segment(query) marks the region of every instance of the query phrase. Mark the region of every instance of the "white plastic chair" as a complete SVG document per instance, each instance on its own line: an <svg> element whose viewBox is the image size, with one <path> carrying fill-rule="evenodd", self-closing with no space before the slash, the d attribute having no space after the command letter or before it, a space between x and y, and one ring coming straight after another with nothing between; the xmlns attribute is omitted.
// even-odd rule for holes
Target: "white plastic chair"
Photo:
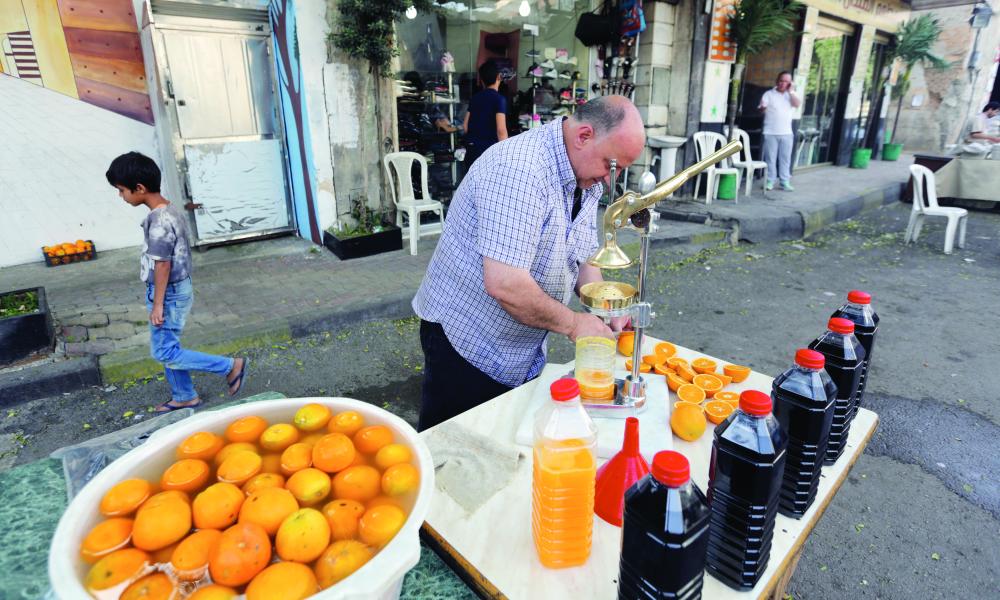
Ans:
<svg viewBox="0 0 1000 600"><path fill-rule="evenodd" d="M945 234L944 254L952 254L956 229L958 230L958 248L964 248L968 213L966 209L955 207L940 207L937 202L934 173L926 167L919 165L910 165L913 193L913 203L910 217L903 243L915 242L920 234L924 218L928 216L939 216L948 218Z"/></svg>
<svg viewBox="0 0 1000 600"><path fill-rule="evenodd" d="M706 204L710 204L717 194L718 185L722 175L731 174L736 177L735 201L737 204L740 184L740 170L729 165L729 159L727 158L702 172L696 179L694 198L698 198L702 176L706 177ZM714 132L700 131L694 133L693 138L695 142L696 158L699 162L726 144L726 140L721 134Z"/></svg>
<svg viewBox="0 0 1000 600"><path fill-rule="evenodd" d="M750 195L755 173L759 170L763 170L766 174L767 162L760 160L753 160L750 149L750 139L748 133L741 129L737 128L736 133L743 146L742 150L738 153L732 161L733 167L740 169L746 179L745 192L748 196Z"/></svg>
<svg viewBox="0 0 1000 600"><path fill-rule="evenodd" d="M406 215L409 227L410 255L417 255L417 245L420 234L420 212L434 212L440 217L441 231L443 232L445 220L443 203L431 199L428 187L428 161L423 155L413 152L396 152L387 154L384 158L384 163L391 189L393 202L396 207L396 226L403 227L403 216ZM416 198L411 173L414 160L420 163L421 198Z"/></svg>

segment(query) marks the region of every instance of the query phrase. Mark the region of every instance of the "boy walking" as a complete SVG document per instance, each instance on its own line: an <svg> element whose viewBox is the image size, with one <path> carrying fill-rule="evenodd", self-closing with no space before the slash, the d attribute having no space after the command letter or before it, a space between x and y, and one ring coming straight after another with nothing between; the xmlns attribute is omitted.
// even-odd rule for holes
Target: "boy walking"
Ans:
<svg viewBox="0 0 1000 600"><path fill-rule="evenodd" d="M159 405L155 412L163 413L182 408L198 406L202 403L191 381L190 371L203 371L225 376L231 397L239 392L245 379L247 364L246 358L232 358L193 351L181 347L180 337L193 302L192 269L189 233L184 216L178 209L160 194L160 170L152 159L137 152L130 152L114 159L106 174L107 181L117 189L121 198L132 206L144 205L151 211L143 221L144 241L140 262L140 278L146 285L146 306L149 313L152 357L164 366L165 377L171 389L171 399Z"/></svg>

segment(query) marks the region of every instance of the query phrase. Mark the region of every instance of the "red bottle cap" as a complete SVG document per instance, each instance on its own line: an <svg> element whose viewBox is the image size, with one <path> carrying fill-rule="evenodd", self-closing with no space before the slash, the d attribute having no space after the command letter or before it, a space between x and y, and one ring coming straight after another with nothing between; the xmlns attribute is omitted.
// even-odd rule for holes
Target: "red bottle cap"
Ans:
<svg viewBox="0 0 1000 600"><path fill-rule="evenodd" d="M675 451L660 451L654 455L651 472L654 478L665 485L672 487L678 487L688 482L690 478L690 469L688 459L680 453Z"/></svg>
<svg viewBox="0 0 1000 600"><path fill-rule="evenodd" d="M856 304L870 304L871 300L871 296L869 293L859 290L853 290L849 292L847 297L849 302Z"/></svg>
<svg viewBox="0 0 1000 600"><path fill-rule="evenodd" d="M796 364L809 369L822 369L825 365L825 359L824 355L816 351L804 348L796 350L795 359Z"/></svg>
<svg viewBox="0 0 1000 600"><path fill-rule="evenodd" d="M576 379L572 378L563 378L557 380L550 385L550 390L551 398L556 401L568 401L580 395L579 385Z"/></svg>
<svg viewBox="0 0 1000 600"><path fill-rule="evenodd" d="M850 334L854 333L854 323L848 319L842 318L831 318L828 323L828 329L833 332L841 334Z"/></svg>
<svg viewBox="0 0 1000 600"><path fill-rule="evenodd" d="M765 416L771 413L772 407L772 402L770 396L760 391L754 390L745 390L740 395L739 406L742 411L753 416Z"/></svg>

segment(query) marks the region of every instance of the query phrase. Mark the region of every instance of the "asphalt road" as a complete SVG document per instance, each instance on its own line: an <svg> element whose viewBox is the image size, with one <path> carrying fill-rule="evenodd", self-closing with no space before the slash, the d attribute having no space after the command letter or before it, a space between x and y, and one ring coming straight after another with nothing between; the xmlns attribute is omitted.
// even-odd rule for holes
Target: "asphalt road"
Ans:
<svg viewBox="0 0 1000 600"><path fill-rule="evenodd" d="M943 256L943 222L929 222L919 243L904 248L901 241L910 207L897 204L835 226L805 241L721 248L694 254L662 248L652 252L648 288L658 314L650 333L775 376L791 363L794 352L823 331L826 320L851 288L867 289L882 320L865 404L882 418L878 430L808 541L787 593L796 599L859 598L1000 598L1000 459L1000 396L996 360L1000 353L996 312L1000 289L1000 215L976 212L971 215L966 249ZM371 323L248 352L252 366L247 393L275 390L290 396L347 395L379 404L415 423L419 399L422 359L415 320ZM0 416L0 469L46 456L50 451L147 419L152 406L168 397L165 383L154 379L25 403ZM195 381L207 401L221 402L222 380L200 375ZM550 358L558 363L572 358L572 346L563 338L551 342Z"/></svg>

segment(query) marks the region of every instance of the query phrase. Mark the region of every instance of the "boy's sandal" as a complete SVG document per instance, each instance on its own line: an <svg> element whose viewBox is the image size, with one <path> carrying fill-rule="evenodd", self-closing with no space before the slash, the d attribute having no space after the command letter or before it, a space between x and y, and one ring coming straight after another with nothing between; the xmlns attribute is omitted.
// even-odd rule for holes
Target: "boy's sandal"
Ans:
<svg viewBox="0 0 1000 600"><path fill-rule="evenodd" d="M202 403L201 398L197 398L191 403L178 404L172 399L158 405L154 410L154 414L163 414L185 408L198 408Z"/></svg>
<svg viewBox="0 0 1000 600"><path fill-rule="evenodd" d="M236 396L240 391L244 382L249 362L247 358L244 357L240 372L231 380L226 379L229 387L228 392L230 396Z"/></svg>

